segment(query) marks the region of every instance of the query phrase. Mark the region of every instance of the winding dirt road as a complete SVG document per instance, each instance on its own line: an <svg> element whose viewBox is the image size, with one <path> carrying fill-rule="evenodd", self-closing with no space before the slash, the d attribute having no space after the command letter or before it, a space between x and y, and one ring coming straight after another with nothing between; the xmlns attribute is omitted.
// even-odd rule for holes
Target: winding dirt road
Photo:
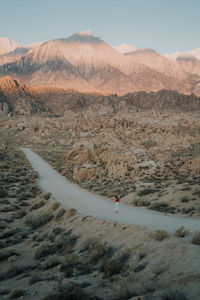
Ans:
<svg viewBox="0 0 200 300"><path fill-rule="evenodd" d="M119 214L116 214L114 210L114 205L111 201L87 191L81 188L77 185L69 182L61 175L56 171L47 163L29 148L23 148L22 150L33 167L39 174L39 182L40 186L44 192L51 192L54 199L61 203L66 208L74 208L81 214L111 221L148 227L152 229L162 229L166 230L170 233L172 233L178 228L183 225L192 232L200 230L200 219L193 219L171 215L164 215L160 213L126 205L120 203L120 207Z"/></svg>

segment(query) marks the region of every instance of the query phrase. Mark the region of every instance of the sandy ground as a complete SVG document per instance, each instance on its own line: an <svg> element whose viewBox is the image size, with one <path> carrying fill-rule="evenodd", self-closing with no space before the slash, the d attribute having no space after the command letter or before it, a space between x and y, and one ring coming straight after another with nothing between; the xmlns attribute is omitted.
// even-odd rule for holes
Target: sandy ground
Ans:
<svg viewBox="0 0 200 300"><path fill-rule="evenodd" d="M36 154L31 150L23 147L23 151L33 167L39 174L39 182L42 189L46 192L51 192L54 199L60 202L65 208L74 208L81 214L87 216L91 216L109 221L113 221L125 224L133 224L141 226L146 226L152 229L162 229L166 230L170 233L174 232L178 228L183 225L192 232L199 230L200 226L200 220L192 219L170 215L164 215L153 211L132 207L120 203L120 209L119 214L116 214L114 210L114 204L110 201L104 198L91 193L83 189L76 185L69 182Z"/></svg>

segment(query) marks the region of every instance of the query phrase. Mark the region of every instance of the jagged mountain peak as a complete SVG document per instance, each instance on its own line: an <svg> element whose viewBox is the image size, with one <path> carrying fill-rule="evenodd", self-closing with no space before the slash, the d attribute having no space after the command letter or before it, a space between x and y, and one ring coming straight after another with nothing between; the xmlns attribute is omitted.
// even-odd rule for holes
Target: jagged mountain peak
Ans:
<svg viewBox="0 0 200 300"><path fill-rule="evenodd" d="M69 42L76 43L76 42L81 43L104 43L102 39L98 37L92 35L92 34L89 30L87 31L79 32L74 34L68 38L64 39L65 42Z"/></svg>

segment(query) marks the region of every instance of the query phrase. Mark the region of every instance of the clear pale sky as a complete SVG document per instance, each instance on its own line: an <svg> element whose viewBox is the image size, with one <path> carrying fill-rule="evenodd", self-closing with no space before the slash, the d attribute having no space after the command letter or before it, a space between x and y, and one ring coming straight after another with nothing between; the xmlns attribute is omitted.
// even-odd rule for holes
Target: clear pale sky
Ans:
<svg viewBox="0 0 200 300"><path fill-rule="evenodd" d="M23 45L38 41L45 41L60 37L64 38L69 36L76 32L90 30L96 36L98 36L108 43L114 46L126 43L134 46L138 48L145 47L150 47L163 54L178 51L186 51L200 47L200 0L0 0L0 37L7 37Z"/></svg>

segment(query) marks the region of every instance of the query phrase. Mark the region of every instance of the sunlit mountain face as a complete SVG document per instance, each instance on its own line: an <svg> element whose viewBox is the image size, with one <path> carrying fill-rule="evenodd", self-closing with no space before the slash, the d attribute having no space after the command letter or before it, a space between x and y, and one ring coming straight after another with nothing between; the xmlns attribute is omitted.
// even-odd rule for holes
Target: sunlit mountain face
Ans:
<svg viewBox="0 0 200 300"><path fill-rule="evenodd" d="M3 40L2 45L7 46L7 52L0 56L0 77L8 75L19 79L32 86L51 86L76 89L80 91L96 91L104 93L113 93L124 94L128 92L141 91L157 91L163 89L175 90L187 94L194 92L198 94L199 89L200 75L198 52L197 50L195 55L190 53L190 58L179 55L175 59L159 54L155 50L150 48L140 49L128 45L124 45L114 48L100 38L93 36L90 31L76 33L68 38L61 38L42 43L37 43L22 47L16 43ZM0 38L0 50L2 48Z"/></svg>

